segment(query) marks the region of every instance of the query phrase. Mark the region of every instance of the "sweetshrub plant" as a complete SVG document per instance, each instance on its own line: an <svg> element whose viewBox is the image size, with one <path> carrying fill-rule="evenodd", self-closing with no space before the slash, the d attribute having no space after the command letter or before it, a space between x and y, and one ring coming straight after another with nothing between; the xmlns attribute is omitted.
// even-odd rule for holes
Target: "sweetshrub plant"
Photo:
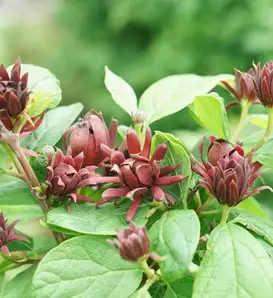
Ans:
<svg viewBox="0 0 273 298"><path fill-rule="evenodd" d="M132 117L132 127L124 127L114 119L108 127L101 113L92 110L75 122L83 107L79 102L68 106L56 107L61 100L61 92L57 78L47 70L34 65L24 65L19 59L12 67L0 66L0 147L1 153L0 212L0 271L1 297L40 298L48 297L141 298L153 297L268 298L273 298L273 224L254 196L262 191L273 191L269 186L256 183L264 170L272 168L273 92L273 62L255 65L247 72L235 71L237 76L225 75L206 77L189 74L170 76L155 83L147 89L138 101L133 88L106 67L105 84L113 99ZM185 108L189 108L191 115L209 134L190 152L181 139L162 131L151 132L150 123ZM241 118L232 133L226 112L235 105L241 106ZM236 99L226 106L217 93L208 93L218 84L231 92ZM245 127L254 124L259 126L259 133L244 142L242 137ZM267 114L248 115L252 104L262 104Z"/></svg>

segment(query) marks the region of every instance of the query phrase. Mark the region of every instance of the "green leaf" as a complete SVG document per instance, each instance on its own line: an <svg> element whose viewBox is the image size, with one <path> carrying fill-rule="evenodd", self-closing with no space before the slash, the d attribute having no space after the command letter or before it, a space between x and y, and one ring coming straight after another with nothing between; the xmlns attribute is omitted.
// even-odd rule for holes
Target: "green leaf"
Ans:
<svg viewBox="0 0 273 298"><path fill-rule="evenodd" d="M154 283L149 290L150 293L153 298L160 298L164 297L164 295L166 291L166 283L164 282L156 282L158 283Z"/></svg>
<svg viewBox="0 0 273 298"><path fill-rule="evenodd" d="M253 114L255 115L251 115L248 117L248 121L253 124L257 126L258 127L266 129L265 128L267 127L267 123L268 115L266 114Z"/></svg>
<svg viewBox="0 0 273 298"><path fill-rule="evenodd" d="M163 133L157 130L153 138L152 147L152 151L154 151L158 145L165 143L168 145L168 150L166 155L162 163L161 162L162 166L166 165L165 166L178 164L179 168L175 172L176 175L188 176L188 178L181 182L177 184L171 186L167 188L172 195L177 198L179 205L183 205L185 209L188 202L186 202L188 191L189 184L191 179L192 172L191 169L191 165L189 155L183 144L180 140L176 138L172 135L167 133Z"/></svg>
<svg viewBox="0 0 273 298"><path fill-rule="evenodd" d="M41 226L39 222L42 217L43 217L43 213L38 205L0 205L0 212L2 211L10 223L18 218L20 220L16 226L17 230L33 238L33 251L37 253L43 253L52 248L56 243L50 230L47 229Z"/></svg>
<svg viewBox="0 0 273 298"><path fill-rule="evenodd" d="M273 297L273 265L268 255L258 241L248 232L243 228L230 223L224 225L220 225L214 229L210 236L207 246L207 251L198 271L195 280L193 290L193 298L207 297L228 298L243 298L247 297L256 298L261 298L261 292L263 298L269 298Z"/></svg>
<svg viewBox="0 0 273 298"><path fill-rule="evenodd" d="M17 297L24 298L28 298L32 297L32 280L37 266L36 265L32 265L31 267L22 272L17 275L10 281L9 281L5 287L3 292L1 298L19 298Z"/></svg>
<svg viewBox="0 0 273 298"><path fill-rule="evenodd" d="M273 222L270 221L256 216L252 214L248 213L241 213L231 222L240 224L244 226L248 229L254 232L258 235L262 237L268 242L272 245L273 245Z"/></svg>
<svg viewBox="0 0 273 298"><path fill-rule="evenodd" d="M105 85L107 89L110 93L114 101L126 112L131 116L133 112L137 111L137 98L135 93L132 87L125 81L120 77L114 73L106 66L105 69Z"/></svg>
<svg viewBox="0 0 273 298"><path fill-rule="evenodd" d="M80 103L76 103L71 105L59 107L55 109L51 110L46 113L44 118L40 126L27 137L23 138L21 143L23 147L33 150L43 149L45 146L49 145L53 146L60 140L63 135L65 131L74 121L82 110L84 106Z"/></svg>
<svg viewBox="0 0 273 298"><path fill-rule="evenodd" d="M272 149L273 143L273 139L270 139L269 141L264 144L261 148L256 151L254 156L254 160L259 162L263 164L264 167L273 168L273 153Z"/></svg>
<svg viewBox="0 0 273 298"><path fill-rule="evenodd" d="M29 64L21 64L21 70L22 74L28 73L28 87L31 92L29 100L27 105L26 112L32 117L40 115L47 109L51 109L56 107L60 102L62 98L62 93L59 81L48 69L41 67ZM10 72L13 65L10 65L7 70Z"/></svg>
<svg viewBox="0 0 273 298"><path fill-rule="evenodd" d="M240 208L241 208L255 215L264 219L269 219L269 217L267 213L264 210L260 204L255 198L251 197L241 202L235 207Z"/></svg>
<svg viewBox="0 0 273 298"><path fill-rule="evenodd" d="M193 74L184 74L180 75L175 75L166 77L154 83L142 94L139 104L139 109L143 111L149 124L169 115L179 111L191 104L196 96L205 94L212 90L221 80L225 80L234 76L225 74L213 76L200 76Z"/></svg>
<svg viewBox="0 0 273 298"><path fill-rule="evenodd" d="M144 288L141 288L134 293L127 298L152 298L152 297L149 292L148 292L146 288L142 287Z"/></svg>
<svg viewBox="0 0 273 298"><path fill-rule="evenodd" d="M5 259L2 254L1 252L0 255L0 277L1 275L1 274L9 270L11 270L19 266L19 265L15 263L10 260ZM0 289L1 291L1 287Z"/></svg>
<svg viewBox="0 0 273 298"><path fill-rule="evenodd" d="M124 125L119 125L118 128L118 132L120 136L122 139L123 141L126 137L126 135L128 131L129 127Z"/></svg>
<svg viewBox="0 0 273 298"><path fill-rule="evenodd" d="M223 99L214 93L206 95L200 96L196 96L193 103L192 109L194 113L198 119L203 125L207 129L212 133L218 137L228 140L230 137L230 132L228 126L228 121L227 114L225 108Z"/></svg>
<svg viewBox="0 0 273 298"><path fill-rule="evenodd" d="M149 231L152 248L160 255L166 257L166 260L160 264L160 270L163 276L163 278L169 282L182 278L189 268L190 266L198 244L200 236L200 227L199 220L196 214L193 210L173 210L164 213L160 219L153 225Z"/></svg>
<svg viewBox="0 0 273 298"><path fill-rule="evenodd" d="M123 229L129 225L126 221L125 215L130 205L131 201L126 201L117 208L111 203L103 205L99 208L95 208L95 205L85 204L75 204L71 206L71 210L69 213L65 207L55 208L48 213L47 218L47 224L53 228L57 227L83 234L102 235L116 235L116 229ZM149 208L146 204L142 204L137 213L134 219L135 224L142 226L145 225L148 219L145 216Z"/></svg>
<svg viewBox="0 0 273 298"><path fill-rule="evenodd" d="M79 236L66 241L52 250L43 258L38 267L34 276L33 285L34 293L36 298L47 298L55 297L66 298L79 296L83 297L112 298L126 298L132 294L138 287L142 278L142 272L137 265L125 261L121 259L118 253L107 241L107 237L95 236Z"/></svg>
<svg viewBox="0 0 273 298"><path fill-rule="evenodd" d="M8 182L2 183L0 183L0 205L31 205L36 204L36 202L30 191L29 187L22 181L16 179L16 180Z"/></svg>
<svg viewBox="0 0 273 298"><path fill-rule="evenodd" d="M193 285L193 278L189 276L187 276L182 279L180 279L170 284L168 284L167 290L165 294L164 298L190 298L192 297Z"/></svg>

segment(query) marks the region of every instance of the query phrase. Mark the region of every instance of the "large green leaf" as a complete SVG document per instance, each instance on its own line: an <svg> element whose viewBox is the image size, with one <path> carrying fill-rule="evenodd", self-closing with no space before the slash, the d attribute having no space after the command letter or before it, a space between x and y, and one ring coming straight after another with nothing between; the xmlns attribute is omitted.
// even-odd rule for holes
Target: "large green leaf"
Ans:
<svg viewBox="0 0 273 298"><path fill-rule="evenodd" d="M172 283L168 284L167 290L165 294L164 298L190 298L192 297L193 285L193 278L189 276L187 276L182 279L180 279Z"/></svg>
<svg viewBox="0 0 273 298"><path fill-rule="evenodd" d="M15 180L8 182L0 182L0 205L29 205L36 204L36 201L32 195L30 190L28 186L22 181L15 179Z"/></svg>
<svg viewBox="0 0 273 298"><path fill-rule="evenodd" d="M165 261L161 263L160 270L164 279L170 282L174 281L183 277L186 271L189 269L199 241L200 235L200 227L199 220L196 214L193 210L173 210L164 213L160 219L153 225L149 231L152 247L159 255L167 257Z"/></svg>
<svg viewBox="0 0 273 298"><path fill-rule="evenodd" d="M135 93L132 87L125 81L120 77L111 71L110 71L108 67L105 67L105 85L108 90L110 93L114 101L126 112L130 115L132 115L132 111L133 112L137 111L137 98Z"/></svg>
<svg viewBox="0 0 273 298"><path fill-rule="evenodd" d="M166 291L166 283L162 281L160 282L155 283L150 287L149 291L152 297L155 298L160 298L164 297L164 295Z"/></svg>
<svg viewBox="0 0 273 298"><path fill-rule="evenodd" d="M124 202L120 207L116 208L112 203L103 205L99 208L95 208L95 205L86 204L72 205L69 213L65 207L55 208L48 213L47 218L47 225L54 227L58 227L66 230L84 234L103 235L116 235L116 229L124 229L128 224L125 218L126 213L130 205L131 201L128 202ZM139 209L133 221L138 225L145 225L148 219L145 216L149 208L147 205L143 204Z"/></svg>
<svg viewBox="0 0 273 298"><path fill-rule="evenodd" d="M134 293L127 298L152 298L152 297L148 291L144 286L143 288L141 288Z"/></svg>
<svg viewBox="0 0 273 298"><path fill-rule="evenodd" d="M269 219L269 217L268 215L262 207L261 205L255 198L251 197L244 200L237 205L236 207L238 208L242 208L242 209L247 211L255 215L264 219Z"/></svg>
<svg viewBox="0 0 273 298"><path fill-rule="evenodd" d="M273 168L273 153L272 149L273 143L273 139L271 139L266 143L259 149L255 152L254 159L256 161L258 161L263 164L263 166L270 168Z"/></svg>
<svg viewBox="0 0 273 298"><path fill-rule="evenodd" d="M22 74L28 72L28 87L31 92L26 111L31 117L35 116L40 115L47 109L51 109L57 106L60 102L62 98L62 93L59 85L59 81L48 69L41 67L29 64L22 64L21 67ZM12 65L8 67L8 71L11 72Z"/></svg>
<svg viewBox="0 0 273 298"><path fill-rule="evenodd" d="M137 265L122 260L119 255L106 240L106 237L96 236L79 236L66 241L48 253L39 264L34 276L33 285L34 293L36 298L55 298L86 297L109 298L126 298L132 294L138 287L142 278L142 272Z"/></svg>
<svg viewBox="0 0 273 298"><path fill-rule="evenodd" d="M148 122L151 123L164 117L179 111L191 104L196 96L205 94L212 90L221 80L225 80L233 76L225 74L213 76L200 76L193 74L183 74L181 75L175 75L166 77L152 84L141 96L139 104L139 109L143 111Z"/></svg>
<svg viewBox="0 0 273 298"><path fill-rule="evenodd" d="M22 139L22 146L32 150L36 150L41 149L48 145L54 146L61 138L66 130L74 121L82 110L84 106L80 103L76 103L68 106L62 106L49 111L45 115L43 120L40 126L27 137Z"/></svg>
<svg viewBox="0 0 273 298"><path fill-rule="evenodd" d="M268 115L266 114L253 114L255 115L250 115L248 118L249 122L261 128L265 128L264 129L267 127L267 123Z"/></svg>
<svg viewBox="0 0 273 298"><path fill-rule="evenodd" d="M248 213L241 213L231 222L240 224L244 226L248 229L254 232L258 235L262 237L273 246L273 222L256 216L252 214Z"/></svg>
<svg viewBox="0 0 273 298"><path fill-rule="evenodd" d="M247 231L243 228L231 223L216 227L210 236L207 246L207 251L195 279L193 290L193 298L207 297L228 298L269 298L273 297L273 265L267 253L258 241Z"/></svg>
<svg viewBox="0 0 273 298"><path fill-rule="evenodd" d="M37 266L35 265L34 265L29 268L15 276L15 278L11 279L6 285L3 291L1 298L28 298L33 297L32 294L32 280Z"/></svg>
<svg viewBox="0 0 273 298"><path fill-rule="evenodd" d="M185 148L183 143L172 135L167 133L163 133L159 131L157 131L153 138L152 151L154 151L157 146L164 143L168 145L168 150L164 160L162 162L162 166L173 165L178 164L179 168L175 172L176 176L177 175L187 176L188 178L181 182L177 184L171 186L167 188L170 192L172 194L178 199L178 205L182 205L185 209L187 206L187 199L188 189L189 183L191 179L191 164L188 152Z"/></svg>
<svg viewBox="0 0 273 298"><path fill-rule="evenodd" d="M223 99L215 93L201 96L196 96L193 103L192 110L195 115L205 128L215 135L220 138L226 139L228 140L230 136L230 132L228 126L228 121L227 114L225 108Z"/></svg>

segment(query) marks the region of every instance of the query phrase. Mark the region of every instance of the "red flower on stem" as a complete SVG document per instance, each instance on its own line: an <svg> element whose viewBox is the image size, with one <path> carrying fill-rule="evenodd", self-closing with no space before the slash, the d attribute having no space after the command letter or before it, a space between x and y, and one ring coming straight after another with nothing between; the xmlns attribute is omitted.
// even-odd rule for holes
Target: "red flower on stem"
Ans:
<svg viewBox="0 0 273 298"><path fill-rule="evenodd" d="M0 119L8 130L12 130L16 124L19 116L23 115L29 99L30 92L28 89L28 73L26 73L21 76L21 63L20 59L18 59L11 70L11 74L9 75L6 69L3 65L0 65ZM20 132L25 133L30 132L36 129L40 124L42 120L42 117L32 117L23 127Z"/></svg>
<svg viewBox="0 0 273 298"><path fill-rule="evenodd" d="M253 190L248 190L253 184L256 178L262 173L261 168L261 164L257 162L252 162L251 155L245 157L241 147L238 145L232 148L232 146L223 140L215 140L210 145L208 151L208 162L205 161L203 157L203 144L201 144L200 148L202 159L202 163L192 159L192 170L203 178L199 181L199 186L203 187L209 191L221 204L233 206L252 195L254 195L265 189L271 190L271 188L267 186L259 187Z"/></svg>
<svg viewBox="0 0 273 298"><path fill-rule="evenodd" d="M160 168L160 161L164 158L168 148L165 144L159 145L152 156L150 157L152 135L149 127L146 131L146 136L143 149L134 129L129 129L126 136L127 151L124 153L118 150L114 150L104 144L101 145L101 149L106 157L104 161L106 166L112 167L112 170L118 175L111 177L107 176L103 177L90 177L79 184L79 186L94 185L105 183L110 183L119 184L114 188L110 188L104 191L102 195L102 200L95 204L98 206L120 197L127 197L133 201L127 213L126 218L129 222L133 219L141 203L145 198L144 196L149 190L156 201L169 202L174 205L174 200L173 196L161 187L181 182L186 177L182 176L167 176L176 170L179 165L171 165L166 167Z"/></svg>
<svg viewBox="0 0 273 298"><path fill-rule="evenodd" d="M65 134L65 148L67 148L68 153L73 157L77 156L79 153L83 152L83 165L86 166L94 165L97 166L101 163L104 158L103 153L101 149L101 144L104 144L112 148L114 147L115 139L117 132L118 123L115 119L112 122L109 129L107 127L104 121L103 117L101 113L97 113L93 111L86 114L84 118L80 122L69 128Z"/></svg>
<svg viewBox="0 0 273 298"><path fill-rule="evenodd" d="M16 233L14 229L15 225L17 224L19 220L16 220L9 225L7 223L7 218L6 220L2 212L0 214L0 248L2 252L8 254L9 252L9 248L8 250L7 244L12 241L23 241L28 242L28 239L22 236L16 234Z"/></svg>
<svg viewBox="0 0 273 298"><path fill-rule="evenodd" d="M46 184L48 185L47 192L48 197L52 196L58 198L58 199L67 197L71 197L75 203L78 199L80 201L91 201L93 200L82 195L77 193L76 191L80 182L84 179L86 175L90 176L95 175L95 171L96 167L90 167L82 168L84 155L81 153L74 158L68 154L65 156L59 149L56 154L54 160L52 157L52 153L48 153L48 162Z"/></svg>

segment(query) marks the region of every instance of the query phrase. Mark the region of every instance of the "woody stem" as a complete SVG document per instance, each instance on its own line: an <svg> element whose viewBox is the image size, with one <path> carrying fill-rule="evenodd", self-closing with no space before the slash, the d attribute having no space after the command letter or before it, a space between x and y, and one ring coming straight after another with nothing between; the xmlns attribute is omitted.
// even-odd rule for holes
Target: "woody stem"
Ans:
<svg viewBox="0 0 273 298"><path fill-rule="evenodd" d="M239 122L235 131L232 137L232 142L236 142L238 138L245 126L247 122L247 119L248 111L251 105L251 102L247 100L242 100L241 103L241 113Z"/></svg>

